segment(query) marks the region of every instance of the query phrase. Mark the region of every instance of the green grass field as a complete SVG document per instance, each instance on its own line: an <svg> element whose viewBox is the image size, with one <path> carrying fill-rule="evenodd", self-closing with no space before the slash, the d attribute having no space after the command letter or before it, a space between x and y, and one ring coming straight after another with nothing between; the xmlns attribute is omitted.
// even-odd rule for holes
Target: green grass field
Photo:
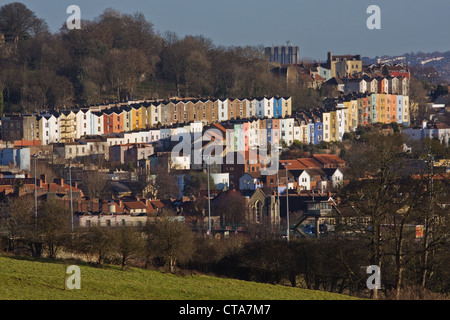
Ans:
<svg viewBox="0 0 450 320"><path fill-rule="evenodd" d="M66 269L70 263L55 261L48 261L44 259L36 260L19 257L0 256L0 300L7 300L347 300L356 298L338 294L281 286L199 275L180 276L157 271L132 268L123 271L117 266L109 266L98 268L81 263L77 264L81 271L81 289L67 290L65 286Z"/></svg>

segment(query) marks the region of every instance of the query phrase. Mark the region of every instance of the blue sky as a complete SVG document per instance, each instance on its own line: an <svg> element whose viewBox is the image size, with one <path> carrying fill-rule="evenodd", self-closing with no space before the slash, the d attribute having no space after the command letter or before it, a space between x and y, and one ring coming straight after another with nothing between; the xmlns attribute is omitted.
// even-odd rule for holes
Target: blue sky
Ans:
<svg viewBox="0 0 450 320"><path fill-rule="evenodd" d="M325 60L328 51L338 54L359 54L372 57L385 54L394 55L417 51L428 52L450 50L450 20L447 16L450 12L450 0L326 0L220 0L39 0L16 0L23 3L39 17L45 19L51 30L55 33L70 15L65 12L69 5L79 5L82 19L91 20L98 16L107 8L112 8L124 13L142 12L153 25L156 32L174 31L179 35L203 35L213 41L215 45L233 46L256 45L282 45L289 41L300 48L300 56L309 58ZM366 26L366 22L370 15L365 12L370 5L378 5L381 10L381 30L369 30ZM0 5L12 2L8 0L0 0Z"/></svg>

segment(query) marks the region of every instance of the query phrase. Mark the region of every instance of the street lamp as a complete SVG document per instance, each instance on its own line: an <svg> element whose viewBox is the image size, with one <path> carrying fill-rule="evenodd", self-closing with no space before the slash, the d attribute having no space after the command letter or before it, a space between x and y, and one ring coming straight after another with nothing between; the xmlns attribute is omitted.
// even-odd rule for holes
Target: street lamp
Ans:
<svg viewBox="0 0 450 320"><path fill-rule="evenodd" d="M280 168L279 163L280 165L279 156L279 152L277 155L277 175L276 179L277 179L276 183L277 199L277 204L278 222L278 230L280 230L281 216L280 207L279 188L279 170ZM282 147L277 147L278 153L281 149L282 151Z"/></svg>
<svg viewBox="0 0 450 320"><path fill-rule="evenodd" d="M210 164L206 163L206 159L208 159L208 162L210 162L210 158L209 156L205 158L205 162L207 167L207 179L208 197L208 234L210 237L211 233L211 215L210 198L210 180L209 182L210 176Z"/></svg>
<svg viewBox="0 0 450 320"><path fill-rule="evenodd" d="M285 162L286 179L286 205L287 223L287 242L289 242L289 232L290 234L289 225L289 189L288 172L287 168L288 166L288 162Z"/></svg>
<svg viewBox="0 0 450 320"><path fill-rule="evenodd" d="M37 158L37 154L35 154L33 155L34 161L34 182L35 186L34 189L35 207L35 224L37 228L37 183L36 166L37 168L36 162Z"/></svg>
<svg viewBox="0 0 450 320"><path fill-rule="evenodd" d="M73 236L74 229L73 212L73 205L72 188L72 181L71 168L71 164L69 161L69 175L70 193L70 206L71 222L72 238Z"/></svg>

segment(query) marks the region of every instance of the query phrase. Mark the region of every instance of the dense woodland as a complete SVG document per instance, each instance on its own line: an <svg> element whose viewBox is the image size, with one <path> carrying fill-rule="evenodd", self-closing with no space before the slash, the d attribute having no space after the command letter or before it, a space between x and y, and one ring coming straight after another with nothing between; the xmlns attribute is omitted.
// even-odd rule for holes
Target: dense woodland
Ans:
<svg viewBox="0 0 450 320"><path fill-rule="evenodd" d="M69 30L64 23L57 33L51 33L45 21L39 18L23 4L13 3L0 7L0 31L5 36L0 45L0 87L5 105L5 111L36 111L44 109L71 107L75 105L92 105L110 101L150 98L166 98L170 96L213 97L244 97L270 95L289 95L296 99L296 105L313 106L320 102L320 91L306 89L302 84L288 89L285 81L270 73L270 65L264 54L264 48L252 46L240 47L227 47L214 45L213 41L200 35L180 37L175 32L155 33L153 24L141 13L123 14L109 8L92 21L82 20L80 29Z"/></svg>

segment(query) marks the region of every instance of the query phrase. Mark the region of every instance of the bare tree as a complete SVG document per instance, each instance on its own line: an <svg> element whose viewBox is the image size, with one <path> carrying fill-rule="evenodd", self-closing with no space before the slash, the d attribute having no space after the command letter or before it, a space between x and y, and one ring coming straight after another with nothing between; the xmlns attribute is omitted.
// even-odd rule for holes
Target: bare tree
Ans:
<svg viewBox="0 0 450 320"><path fill-rule="evenodd" d="M120 256L121 260L121 267L123 271L127 265L129 260L140 255L144 248L144 241L138 229L134 227L128 226L121 226L119 227L115 227L114 232L114 241L116 249L116 253Z"/></svg>
<svg viewBox="0 0 450 320"><path fill-rule="evenodd" d="M368 237L370 244L370 263L379 266L380 268L385 254L385 235L383 235L383 224L385 224L387 216L393 214L402 207L398 204L399 189L401 184L402 174L402 169L404 164L402 144L404 143L400 134L386 136L377 132L375 132L369 135L368 143L364 145L358 144L353 147L364 149L364 151L359 159L353 159L360 163L364 163L363 173L363 177L358 173L350 179L350 183L341 190L340 195L344 203L351 205L356 211L362 215L370 218L371 230L363 230L363 235ZM378 298L377 290L372 290L374 299ZM353 163L349 163L349 167L353 167ZM359 166L356 162L354 166Z"/></svg>
<svg viewBox="0 0 450 320"><path fill-rule="evenodd" d="M248 215L249 214L247 201L242 195L239 191L229 191L221 193L213 202L212 207L214 215L219 215L223 224L239 224L243 225L249 222Z"/></svg>
<svg viewBox="0 0 450 320"><path fill-rule="evenodd" d="M169 171L168 164L163 164L161 163L151 169L152 175L156 176L155 177L152 184L156 191L156 195L159 199L163 199L178 198L180 190L179 191L178 179Z"/></svg>
<svg viewBox="0 0 450 320"><path fill-rule="evenodd" d="M147 236L147 252L148 256L163 257L168 263L170 272L173 272L177 261L180 261L188 259L192 253L194 237L192 232L188 226L184 223L173 219L174 213L166 209L156 221L147 223L145 231Z"/></svg>
<svg viewBox="0 0 450 320"><path fill-rule="evenodd" d="M82 188L84 193L89 196L90 199L98 199L107 196L107 189L108 183L106 174L98 171L83 171L82 176Z"/></svg>
<svg viewBox="0 0 450 320"><path fill-rule="evenodd" d="M34 224L33 214L34 212L34 201L28 196L22 196L24 197L9 198L4 202L0 204L0 226L7 230L9 241L9 249L15 254L17 247L17 242L21 239L26 228Z"/></svg>
<svg viewBox="0 0 450 320"><path fill-rule="evenodd" d="M5 36L5 37L13 40L15 51L17 51L18 42L22 39L27 39L37 32L41 32L45 27L44 22L36 17L35 13L30 10L24 5L21 3L15 2L2 6L0 9L0 30Z"/></svg>
<svg viewBox="0 0 450 320"><path fill-rule="evenodd" d="M38 227L39 235L44 245L48 251L49 258L54 259L63 246L68 245L70 237L70 229L71 213L69 209L65 207L57 200L48 200L41 205L38 211Z"/></svg>

